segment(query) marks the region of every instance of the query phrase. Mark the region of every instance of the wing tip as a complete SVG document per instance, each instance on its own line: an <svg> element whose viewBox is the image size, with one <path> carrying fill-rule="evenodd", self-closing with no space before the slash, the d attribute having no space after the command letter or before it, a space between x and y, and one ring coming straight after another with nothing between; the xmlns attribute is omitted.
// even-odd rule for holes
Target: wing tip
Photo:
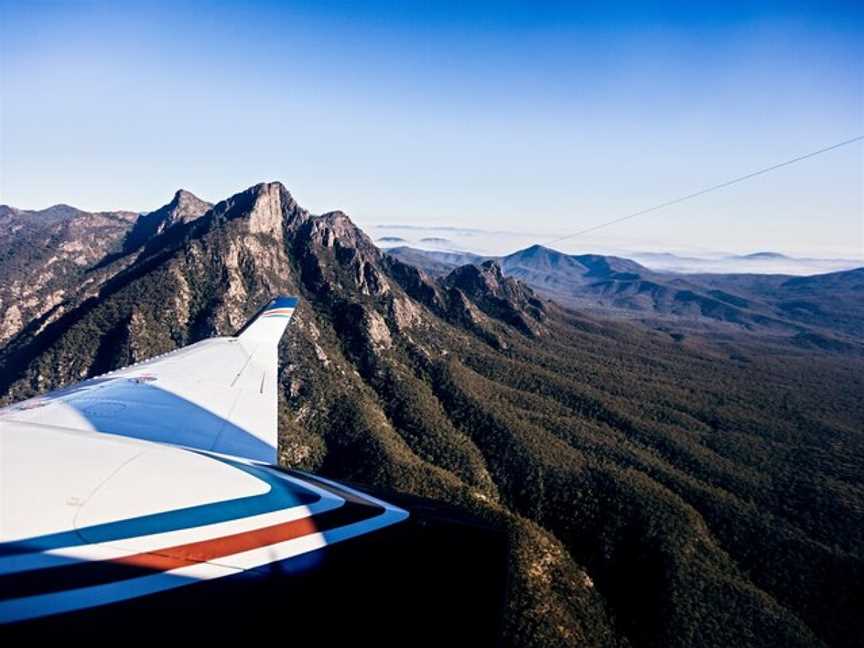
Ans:
<svg viewBox="0 0 864 648"><path fill-rule="evenodd" d="M296 308L299 303L299 297L287 295L280 295L271 300L264 309L264 312L279 308Z"/></svg>
<svg viewBox="0 0 864 648"><path fill-rule="evenodd" d="M274 298L262 308L237 333L235 337L249 339L263 336L274 338L277 342L299 303L299 298L295 296L281 295ZM273 329L269 325L264 329L263 321L271 321L275 319L282 319L286 320L280 330Z"/></svg>

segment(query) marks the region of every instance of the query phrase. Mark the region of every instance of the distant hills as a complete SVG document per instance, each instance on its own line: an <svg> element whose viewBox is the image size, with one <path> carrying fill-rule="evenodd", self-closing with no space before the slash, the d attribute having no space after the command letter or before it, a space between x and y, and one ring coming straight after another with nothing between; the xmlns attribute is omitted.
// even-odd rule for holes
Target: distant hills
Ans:
<svg viewBox="0 0 864 648"><path fill-rule="evenodd" d="M627 258L597 255L569 255L538 245L496 259L505 275L520 279L540 293L570 307L604 316L634 320L654 326L676 326L683 331L720 330L726 332L762 333L788 337L792 342L810 345L821 339L826 348L850 349L864 341L864 268L809 277L741 274L686 274L657 272ZM389 254L422 268L433 275L441 275L464 263L482 263L486 258L469 254L419 250L401 247L388 250ZM769 253L757 253L758 258L782 256Z"/></svg>
<svg viewBox="0 0 864 648"><path fill-rule="evenodd" d="M44 213L2 209L0 283L6 338L0 346L0 400L8 402L109 371L211 335L233 333L275 293L299 294L301 303L280 347L280 463L363 485L447 501L506 532L509 567L502 605L501 645L519 647L655 647L858 646L864 633L864 494L860 485L864 467L864 358L845 350L857 335L861 271L812 277L682 276L658 273L630 259L596 255L566 255L538 246L498 259L410 251L384 253L343 211L311 214L278 182L253 186L212 205L180 191L162 208L142 217L128 212L93 214L59 206ZM716 325L752 334L721 336L711 327L703 337L686 332ZM446 623L431 608L429 623Z"/></svg>
<svg viewBox="0 0 864 648"><path fill-rule="evenodd" d="M785 255L779 253L769 252L759 252L745 255L739 255L732 258L750 260L761 260L786 259L790 258Z"/></svg>

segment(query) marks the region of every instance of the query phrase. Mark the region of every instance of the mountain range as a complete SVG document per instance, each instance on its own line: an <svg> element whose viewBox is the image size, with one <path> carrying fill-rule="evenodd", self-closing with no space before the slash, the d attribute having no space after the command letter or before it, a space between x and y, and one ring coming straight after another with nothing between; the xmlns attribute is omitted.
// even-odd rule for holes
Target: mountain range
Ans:
<svg viewBox="0 0 864 648"><path fill-rule="evenodd" d="M90 213L63 204L36 211L20 210L0 204L0 327L0 343L6 341L27 324L50 313L63 312L67 298L96 289L107 276L97 270L115 260L111 273L133 261L150 239L172 225L193 220L208 210L211 205L180 189L168 204L156 211L146 214L124 211Z"/></svg>
<svg viewBox="0 0 864 648"><path fill-rule="evenodd" d="M1 208L4 255L0 268L4 344L0 350L0 396L8 403L177 348L210 335L232 333L275 294L297 294L301 304L280 348L280 463L370 487L442 500L502 529L508 540L509 571L502 599L502 646L856 646L864 632L859 602L864 599L864 403L864 358L821 344L787 344L801 333L855 345L854 305L830 312L832 326L806 306L790 306L782 317L779 303L818 301L826 290L855 295L859 274L802 279L682 279L682 285L625 259L596 256L570 257L537 247L500 259L414 256L412 251L385 253L341 210L315 215L302 208L281 183L259 183L212 206L181 190L161 209L143 216L122 212L95 215L60 206L40 213ZM602 310L640 313L652 321L702 320L779 331L712 344L703 336L684 340L655 324L600 317ZM731 314L712 317L713 307Z"/></svg>
<svg viewBox="0 0 864 648"><path fill-rule="evenodd" d="M391 248L387 252L434 275L444 275L460 265L494 259L501 266L503 274L520 279L539 293L567 306L602 316L636 321L677 334L707 332L713 335L743 333L766 334L793 344L860 353L864 339L864 268L806 277L748 274L689 274L656 272L628 258L597 255L569 255L537 245L503 257L483 257L471 254L422 250L404 247Z"/></svg>
<svg viewBox="0 0 864 648"><path fill-rule="evenodd" d="M637 241L625 238L617 240L608 238L605 243L597 242L595 250L585 250L579 254L570 252L571 257L589 253L623 257L637 262L655 272L691 274L784 274L794 276L804 276L849 270L864 266L864 250L858 249L857 254L846 252L845 258L820 254L794 255L765 250L748 253L739 253L701 248L648 251ZM384 250L395 247L405 247L444 252L470 253L486 257L502 257L545 240L561 239L562 233L554 234L547 231L516 231L459 227L386 224L369 224L377 244ZM565 244L569 247L580 245L578 238Z"/></svg>

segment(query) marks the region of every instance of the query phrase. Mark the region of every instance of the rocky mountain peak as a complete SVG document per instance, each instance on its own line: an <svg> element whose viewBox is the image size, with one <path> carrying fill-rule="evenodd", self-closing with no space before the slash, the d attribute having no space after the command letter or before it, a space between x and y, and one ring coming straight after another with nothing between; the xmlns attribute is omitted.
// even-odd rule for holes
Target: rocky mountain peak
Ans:
<svg viewBox="0 0 864 648"><path fill-rule="evenodd" d="M280 183L267 183L256 186L254 205L248 216L250 231L257 233L266 233L274 236L280 234L283 218L283 203L292 200L291 196Z"/></svg>
<svg viewBox="0 0 864 648"><path fill-rule="evenodd" d="M187 190L179 189L175 194L171 202L166 207L166 226L178 222L188 222L201 216L211 208L212 204L202 200Z"/></svg>
<svg viewBox="0 0 864 648"><path fill-rule="evenodd" d="M520 254L523 256L552 255L557 255L561 253L546 247L540 244L534 244L515 254Z"/></svg>
<svg viewBox="0 0 864 648"><path fill-rule="evenodd" d="M444 286L450 289L451 294L455 292L468 298L487 315L508 323L531 335L539 333L540 329L535 322L545 318L545 307L541 301L537 299L530 288L513 278L504 276L498 261L488 260L479 265L470 264L456 268L442 280Z"/></svg>
<svg viewBox="0 0 864 648"><path fill-rule="evenodd" d="M250 233L265 234L280 239L287 229L293 230L310 218L309 212L299 206L294 198L280 181L258 184L229 198L216 206L214 210L219 216L228 219L240 218L247 222Z"/></svg>
<svg viewBox="0 0 864 648"><path fill-rule="evenodd" d="M504 278L499 264L493 260L488 260L479 265L469 264L456 268L445 278L445 282L448 286L458 288L470 296L502 296L502 285L509 281Z"/></svg>
<svg viewBox="0 0 864 648"><path fill-rule="evenodd" d="M37 213L43 216L59 220L62 219L71 218L82 212L78 209L68 204L60 203L39 211Z"/></svg>
<svg viewBox="0 0 864 648"><path fill-rule="evenodd" d="M5 204L0 206L0 218L15 218L19 224L28 224L48 226L64 222L83 214L88 213L66 204L59 204L40 210L19 209Z"/></svg>
<svg viewBox="0 0 864 648"><path fill-rule="evenodd" d="M310 239L324 247L331 248L335 246L342 248L355 249L369 259L379 260L380 256L378 249L367 235L355 225L348 215L341 211L331 211L316 217L310 222Z"/></svg>
<svg viewBox="0 0 864 648"><path fill-rule="evenodd" d="M179 223L189 223L203 216L213 206L185 190L179 189L174 195L171 201L157 210L141 215L127 235L123 244L123 254L127 254L142 247L149 241L167 229Z"/></svg>
<svg viewBox="0 0 864 648"><path fill-rule="evenodd" d="M491 259L483 262L480 266L484 273L485 274L493 276L497 278L503 277L501 268L499 262L495 260Z"/></svg>

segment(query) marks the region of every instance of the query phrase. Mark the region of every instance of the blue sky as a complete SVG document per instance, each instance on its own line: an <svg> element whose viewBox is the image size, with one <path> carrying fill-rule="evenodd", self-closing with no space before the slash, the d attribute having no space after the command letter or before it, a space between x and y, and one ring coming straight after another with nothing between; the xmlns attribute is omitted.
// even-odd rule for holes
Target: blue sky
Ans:
<svg viewBox="0 0 864 648"><path fill-rule="evenodd" d="M864 132L864 12L858 3L515 3L321 2L309 3L9 2L2 0L0 104L0 201L29 209L64 202L86 209L155 209L181 186L213 202L263 180L282 180L302 204L317 212L342 208L365 227L386 223L469 227L524 232L541 240L588 227ZM864 248L864 164L860 143L720 192L559 245L573 251L612 245L641 249L776 250L806 254L861 255Z"/></svg>

